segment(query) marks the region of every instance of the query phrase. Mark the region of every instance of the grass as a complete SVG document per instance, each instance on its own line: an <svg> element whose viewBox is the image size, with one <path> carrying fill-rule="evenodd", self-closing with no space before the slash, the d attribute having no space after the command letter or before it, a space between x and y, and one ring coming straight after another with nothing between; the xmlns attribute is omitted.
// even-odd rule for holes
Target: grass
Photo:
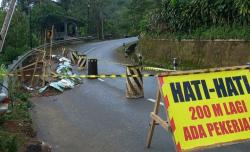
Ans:
<svg viewBox="0 0 250 152"><path fill-rule="evenodd" d="M31 104L28 99L29 98L29 94L25 93L16 93L14 96L16 101L11 105L9 109L11 112L12 113L5 114L1 119L5 120L3 121L18 120L31 121L31 118L29 112L30 107L31 109Z"/></svg>
<svg viewBox="0 0 250 152"><path fill-rule="evenodd" d="M19 144L19 143L23 142L22 141L18 136L11 133L5 132L1 130L0 133L0 151L3 152L18 152Z"/></svg>
<svg viewBox="0 0 250 152"><path fill-rule="evenodd" d="M5 66L3 65L1 65L0 68L0 80L3 80L4 76L4 75L1 74L6 74L7 72L7 70Z"/></svg>

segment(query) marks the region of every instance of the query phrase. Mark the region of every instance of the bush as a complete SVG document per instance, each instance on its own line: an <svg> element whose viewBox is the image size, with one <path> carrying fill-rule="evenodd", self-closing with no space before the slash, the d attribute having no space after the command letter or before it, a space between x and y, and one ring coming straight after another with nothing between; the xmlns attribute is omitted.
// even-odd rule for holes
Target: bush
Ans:
<svg viewBox="0 0 250 152"><path fill-rule="evenodd" d="M229 39L237 39L250 40L250 26L232 25L234 26L213 26L209 28L207 27L202 27L198 28L192 32L188 33L181 32L167 33L160 35L152 34L148 33L149 36L156 38L175 39L179 40L186 39L205 40L224 39L224 40Z"/></svg>
<svg viewBox="0 0 250 152"><path fill-rule="evenodd" d="M29 113L29 110L31 107L32 106L29 100L30 96L28 93L24 93L16 92L18 93L14 93L13 96L15 101L11 107L8 109L12 112L7 114L5 114L2 118L1 117L2 121L11 120L25 120L30 121L31 119L31 117Z"/></svg>
<svg viewBox="0 0 250 152"><path fill-rule="evenodd" d="M3 152L17 152L18 150L18 142L17 137L8 133L4 132L0 132L0 151Z"/></svg>
<svg viewBox="0 0 250 152"><path fill-rule="evenodd" d="M28 50L28 44L29 28L26 27L29 27L27 15L18 9L17 9L12 19L6 39L4 47L2 51L3 53L0 57L0 64L9 64L20 55L21 55L26 51ZM0 15L0 18L2 18L4 17Z"/></svg>

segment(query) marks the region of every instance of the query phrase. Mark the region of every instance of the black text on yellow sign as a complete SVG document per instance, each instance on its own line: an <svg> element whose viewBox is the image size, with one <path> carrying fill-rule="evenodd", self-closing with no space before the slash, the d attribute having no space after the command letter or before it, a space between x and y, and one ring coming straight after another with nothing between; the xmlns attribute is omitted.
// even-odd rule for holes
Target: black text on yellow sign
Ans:
<svg viewBox="0 0 250 152"><path fill-rule="evenodd" d="M213 88L208 88L207 83L205 80L196 80L180 82L170 83L171 89L174 99L175 102L185 102L202 100L207 99L211 99L211 93L215 93L219 99L220 98L229 97L242 95L246 94L250 94L250 87L248 79L246 75L242 75L244 76L240 76L221 78L216 78L212 80L213 84ZM245 88L246 92L244 90Z"/></svg>
<svg viewBox="0 0 250 152"><path fill-rule="evenodd" d="M250 82L249 84L250 76L249 70L241 70L229 71L210 73L205 73L188 75L170 76L159 78L162 86L162 92L165 98L165 103L169 117L171 126L177 146L182 150L186 150L226 143L250 139Z"/></svg>

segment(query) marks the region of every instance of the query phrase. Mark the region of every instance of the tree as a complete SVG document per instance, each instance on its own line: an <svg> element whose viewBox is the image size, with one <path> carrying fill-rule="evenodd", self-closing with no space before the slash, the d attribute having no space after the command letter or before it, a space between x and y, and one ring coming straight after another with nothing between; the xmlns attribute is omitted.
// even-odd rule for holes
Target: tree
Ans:
<svg viewBox="0 0 250 152"><path fill-rule="evenodd" d="M23 54L24 51L28 50L28 43L29 29L27 28L29 24L28 25L28 20L25 13L20 10L20 8L17 8L16 12L13 17L9 30L8 34L6 38L6 44L3 49L3 55L1 55L0 62L3 63L8 63L15 59L18 56L22 54Z"/></svg>

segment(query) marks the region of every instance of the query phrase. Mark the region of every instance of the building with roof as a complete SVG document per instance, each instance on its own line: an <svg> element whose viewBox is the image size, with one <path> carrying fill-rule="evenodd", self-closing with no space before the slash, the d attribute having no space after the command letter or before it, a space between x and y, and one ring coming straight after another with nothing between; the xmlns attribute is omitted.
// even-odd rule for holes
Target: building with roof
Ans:
<svg viewBox="0 0 250 152"><path fill-rule="evenodd" d="M57 15L49 15L45 18L44 23L45 30L44 31L49 29L50 30L52 26L54 26L54 30L53 37L54 40L63 40L79 36L79 33L78 28L84 24L82 23L76 19L72 17Z"/></svg>

